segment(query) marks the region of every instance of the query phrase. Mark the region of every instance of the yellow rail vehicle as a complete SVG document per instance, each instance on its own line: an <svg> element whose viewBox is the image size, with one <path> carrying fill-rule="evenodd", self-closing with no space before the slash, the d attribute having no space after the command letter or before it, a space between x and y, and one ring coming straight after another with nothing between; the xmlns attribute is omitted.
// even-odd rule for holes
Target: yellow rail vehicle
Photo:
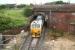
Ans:
<svg viewBox="0 0 75 50"><path fill-rule="evenodd" d="M32 36L33 37L40 37L40 36L42 32L43 23L42 16L39 16L35 19L37 20L32 21L31 24L30 28Z"/></svg>
<svg viewBox="0 0 75 50"><path fill-rule="evenodd" d="M31 31L32 37L40 37L42 31L41 24L37 22L39 21L33 21L31 24Z"/></svg>
<svg viewBox="0 0 75 50"><path fill-rule="evenodd" d="M31 32L32 32L32 37L40 37L42 31L40 31L42 30L38 28L36 29L33 28Z"/></svg>
<svg viewBox="0 0 75 50"><path fill-rule="evenodd" d="M42 25L41 21L38 21L36 20L32 22L31 25L31 31L32 37L40 37L40 36L42 32Z"/></svg>

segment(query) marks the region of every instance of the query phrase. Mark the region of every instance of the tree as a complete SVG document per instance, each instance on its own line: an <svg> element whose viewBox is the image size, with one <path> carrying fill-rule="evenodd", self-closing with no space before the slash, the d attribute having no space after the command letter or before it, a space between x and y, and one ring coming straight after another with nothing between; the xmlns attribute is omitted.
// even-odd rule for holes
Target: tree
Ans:
<svg viewBox="0 0 75 50"><path fill-rule="evenodd" d="M0 5L0 9L5 9L7 7L4 5Z"/></svg>
<svg viewBox="0 0 75 50"><path fill-rule="evenodd" d="M25 7L24 12L24 16L28 17L32 14L32 10L31 7Z"/></svg>
<svg viewBox="0 0 75 50"><path fill-rule="evenodd" d="M27 5L24 4L20 4L22 5L17 5L17 8L23 8Z"/></svg>
<svg viewBox="0 0 75 50"><path fill-rule="evenodd" d="M66 4L66 2L61 1L57 1L54 3L59 4Z"/></svg>
<svg viewBox="0 0 75 50"><path fill-rule="evenodd" d="M45 3L45 5L54 4L69 4L67 2L59 1L53 1L55 2Z"/></svg>

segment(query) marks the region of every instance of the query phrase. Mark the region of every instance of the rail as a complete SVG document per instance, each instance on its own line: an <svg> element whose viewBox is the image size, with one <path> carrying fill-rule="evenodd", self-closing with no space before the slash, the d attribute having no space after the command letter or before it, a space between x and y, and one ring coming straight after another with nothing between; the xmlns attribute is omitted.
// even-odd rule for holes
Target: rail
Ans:
<svg viewBox="0 0 75 50"><path fill-rule="evenodd" d="M35 47L32 47L31 44L33 42L31 37L29 33L30 32L23 32L22 30L22 33L18 35L2 35L4 36L8 39L2 41L2 42L7 41L9 41L9 43L5 44L0 44L0 50L75 50L75 45L70 46L68 47L64 47L64 44L63 46L64 43L59 45L56 45L56 44L55 40L50 41L48 45L50 46L42 45L45 43L43 42L47 40L45 38L48 36L46 34L49 34L45 32L47 31L42 32L45 34L43 34L42 34L41 38L37 40L38 42ZM68 44L70 43L68 42L67 42ZM47 30L47 29L46 28L46 30ZM0 34L0 36L1 36L1 35ZM9 37L10 37L10 38L9 39ZM31 41L32 41L32 42L31 43ZM27 48L26 49L26 47L27 47Z"/></svg>

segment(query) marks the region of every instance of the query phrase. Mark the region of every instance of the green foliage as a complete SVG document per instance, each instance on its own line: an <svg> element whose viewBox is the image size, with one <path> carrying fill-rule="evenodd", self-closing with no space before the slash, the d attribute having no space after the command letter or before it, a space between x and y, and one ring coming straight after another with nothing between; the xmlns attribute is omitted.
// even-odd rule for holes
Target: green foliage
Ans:
<svg viewBox="0 0 75 50"><path fill-rule="evenodd" d="M10 28L11 19L7 17L5 17L0 15L0 31L2 31L6 29Z"/></svg>
<svg viewBox="0 0 75 50"><path fill-rule="evenodd" d="M7 7L4 5L0 5L0 9L5 9Z"/></svg>
<svg viewBox="0 0 75 50"><path fill-rule="evenodd" d="M6 30L6 29L10 29L15 27L19 27L25 25L28 21L29 20L25 17L24 17L22 13L23 9L19 10L21 9L8 9L10 10L4 9L6 10L1 10L0 13L0 32Z"/></svg>
<svg viewBox="0 0 75 50"><path fill-rule="evenodd" d="M0 5L0 9L8 9L9 7L9 9L17 7L14 5L16 4L2 4L4 5Z"/></svg>
<svg viewBox="0 0 75 50"><path fill-rule="evenodd" d="M20 4L22 5L17 5L17 8L22 8L26 6L25 4Z"/></svg>
<svg viewBox="0 0 75 50"><path fill-rule="evenodd" d="M57 1L54 3L59 4L68 4L65 2L61 1Z"/></svg>
<svg viewBox="0 0 75 50"><path fill-rule="evenodd" d="M29 17L32 13L32 9L29 7L25 7L24 12L24 16Z"/></svg>
<svg viewBox="0 0 75 50"><path fill-rule="evenodd" d="M5 12L5 16L7 16L11 18L15 26L20 26L26 24L28 20L26 16L25 18L23 15L23 9L13 9L9 10L6 10Z"/></svg>

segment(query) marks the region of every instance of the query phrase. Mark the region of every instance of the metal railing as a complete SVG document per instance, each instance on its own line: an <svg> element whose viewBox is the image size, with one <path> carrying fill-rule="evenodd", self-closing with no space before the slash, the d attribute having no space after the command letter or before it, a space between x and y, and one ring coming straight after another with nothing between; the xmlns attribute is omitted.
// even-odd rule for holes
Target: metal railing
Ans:
<svg viewBox="0 0 75 50"><path fill-rule="evenodd" d="M1 36L4 38L2 41L0 41L1 42L2 42L0 45L0 50L19 50L23 44L25 40L25 37L28 35L24 33L27 33L23 31L19 34L18 35L0 35Z"/></svg>
<svg viewBox="0 0 75 50"><path fill-rule="evenodd" d="M16 35L1 35L0 36L2 36L2 40L0 42L3 42L1 43L0 44L0 49L3 50L14 50L16 48L12 48L15 46L16 42L17 41L12 41L16 39Z"/></svg>

